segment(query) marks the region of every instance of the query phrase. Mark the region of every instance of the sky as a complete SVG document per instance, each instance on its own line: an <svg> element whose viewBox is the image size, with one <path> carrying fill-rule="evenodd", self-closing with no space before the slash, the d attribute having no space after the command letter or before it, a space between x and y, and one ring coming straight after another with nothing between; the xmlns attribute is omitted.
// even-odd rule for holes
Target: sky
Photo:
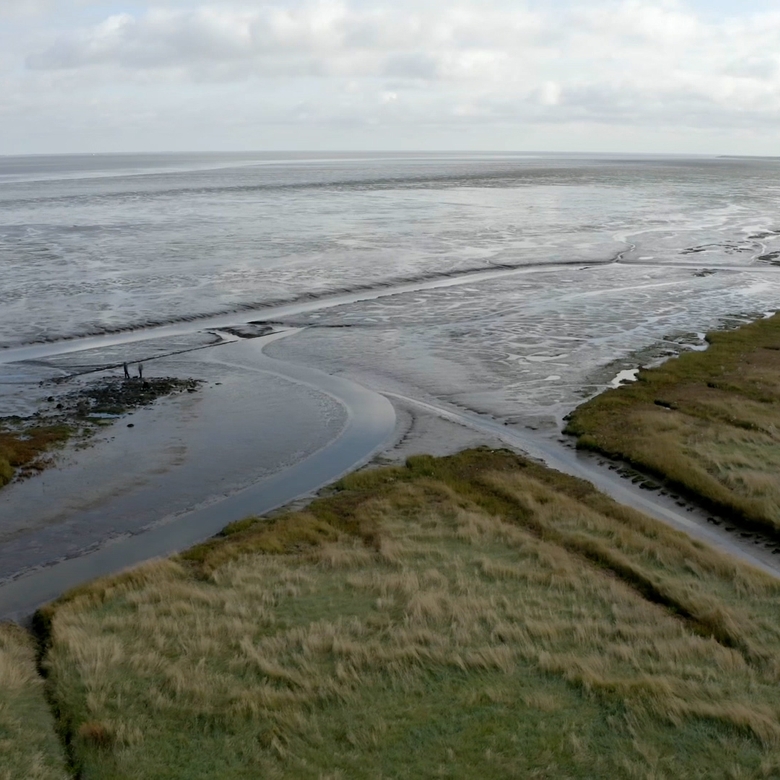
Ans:
<svg viewBox="0 0 780 780"><path fill-rule="evenodd" d="M337 150L455 150L780 155L780 0L325 0L239 1L235 0L0 0L0 154L160 151Z"/></svg>

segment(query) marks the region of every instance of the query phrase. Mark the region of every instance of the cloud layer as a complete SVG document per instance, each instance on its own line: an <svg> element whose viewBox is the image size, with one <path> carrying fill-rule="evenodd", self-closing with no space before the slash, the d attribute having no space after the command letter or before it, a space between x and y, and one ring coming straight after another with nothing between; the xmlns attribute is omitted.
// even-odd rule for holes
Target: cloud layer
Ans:
<svg viewBox="0 0 780 780"><path fill-rule="evenodd" d="M120 12L100 2L65 3L40 1L23 14L0 11L0 152L99 148L200 148L262 148L288 146L315 148L538 148L547 138L547 148L622 150L780 153L774 130L780 120L780 12L747 12L737 3L715 15L674 0L604 0L538 3L506 2L357 2L198 3L152 2Z"/></svg>

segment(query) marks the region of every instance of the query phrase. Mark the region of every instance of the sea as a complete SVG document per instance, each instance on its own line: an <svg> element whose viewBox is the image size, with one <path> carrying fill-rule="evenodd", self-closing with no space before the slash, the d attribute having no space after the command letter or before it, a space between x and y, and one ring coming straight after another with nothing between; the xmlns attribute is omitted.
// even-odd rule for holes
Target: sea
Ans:
<svg viewBox="0 0 780 780"><path fill-rule="evenodd" d="M766 159L459 154L337 154L129 154L0 157L0 347L62 339L242 309L267 303L491 267L610 262L615 259L676 266L767 268L780 263L780 160Z"/></svg>

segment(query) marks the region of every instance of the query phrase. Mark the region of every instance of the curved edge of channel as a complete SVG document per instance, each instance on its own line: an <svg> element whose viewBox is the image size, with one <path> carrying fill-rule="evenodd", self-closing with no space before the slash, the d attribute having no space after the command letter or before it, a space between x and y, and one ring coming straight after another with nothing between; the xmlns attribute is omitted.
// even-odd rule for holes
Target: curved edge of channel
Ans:
<svg viewBox="0 0 780 780"><path fill-rule="evenodd" d="M263 356L258 370L268 369L295 382L308 385L334 398L346 407L348 419L342 431L328 444L299 462L234 494L159 525L96 550L29 573L0 586L0 619L21 621L28 618L37 608L85 582L121 571L149 560L182 551L213 536L230 523L251 515L261 515L317 490L365 463L390 440L395 430L396 416L392 403L383 395L344 378L330 375L316 369L290 364Z"/></svg>

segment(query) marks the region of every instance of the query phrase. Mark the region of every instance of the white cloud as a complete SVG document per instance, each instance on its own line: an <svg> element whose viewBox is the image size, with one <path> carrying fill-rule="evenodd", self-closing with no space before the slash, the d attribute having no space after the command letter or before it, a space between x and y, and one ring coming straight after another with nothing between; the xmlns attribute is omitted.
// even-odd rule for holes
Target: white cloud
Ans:
<svg viewBox="0 0 780 780"><path fill-rule="evenodd" d="M50 42L26 57L26 65L33 70L82 68L108 64L131 69L184 67L204 62L220 63L237 59L252 61L261 73L267 60L280 61L270 67L275 74L287 67L293 75L300 71L299 60L317 62L317 72L369 76L378 75L383 71L416 70L415 77L432 75L432 65L441 60L456 74L479 73L483 65L505 58L520 45L532 45L535 35L542 31L543 18L528 12L509 11L500 13L456 6L442 10L436 7L414 12L405 10L355 9L344 3L324 0L295 8L268 5L250 10L207 5L186 9L158 9L136 17L126 13L114 15L97 24L55 35Z"/></svg>
<svg viewBox="0 0 780 780"><path fill-rule="evenodd" d="M780 117L780 13L740 13L736 0L730 13L706 16L680 0L610 0L539 2L428 0L373 3L369 0L255 3L148 2L139 10L109 13L100 0L71 3L37 0L30 18L15 16L5 37L0 27L0 85L4 123L0 130L0 151L18 146L29 124L58 118L62 134L74 140L86 117L92 120L90 138L99 138L113 111L127 116L147 147L157 133L176 125L174 113L192 123L178 133L188 147L201 147L225 128L214 109L243 117L244 126L298 125L300 139L315 125L318 140L342 146L344 127L353 127L352 140L369 125L379 146L392 146L400 127L419 128L426 147L450 141L445 124L456 134L471 126L478 147L494 145L493 138L535 138L529 127L570 128L568 148L599 146L599 131L582 136L585 125L631 128L630 136L648 138L678 129L688 146L697 134L710 139L714 130L734 139L734 151L745 151L744 132L765 133ZM247 137L227 134L224 146L245 144ZM767 135L762 150L780 147Z"/></svg>

